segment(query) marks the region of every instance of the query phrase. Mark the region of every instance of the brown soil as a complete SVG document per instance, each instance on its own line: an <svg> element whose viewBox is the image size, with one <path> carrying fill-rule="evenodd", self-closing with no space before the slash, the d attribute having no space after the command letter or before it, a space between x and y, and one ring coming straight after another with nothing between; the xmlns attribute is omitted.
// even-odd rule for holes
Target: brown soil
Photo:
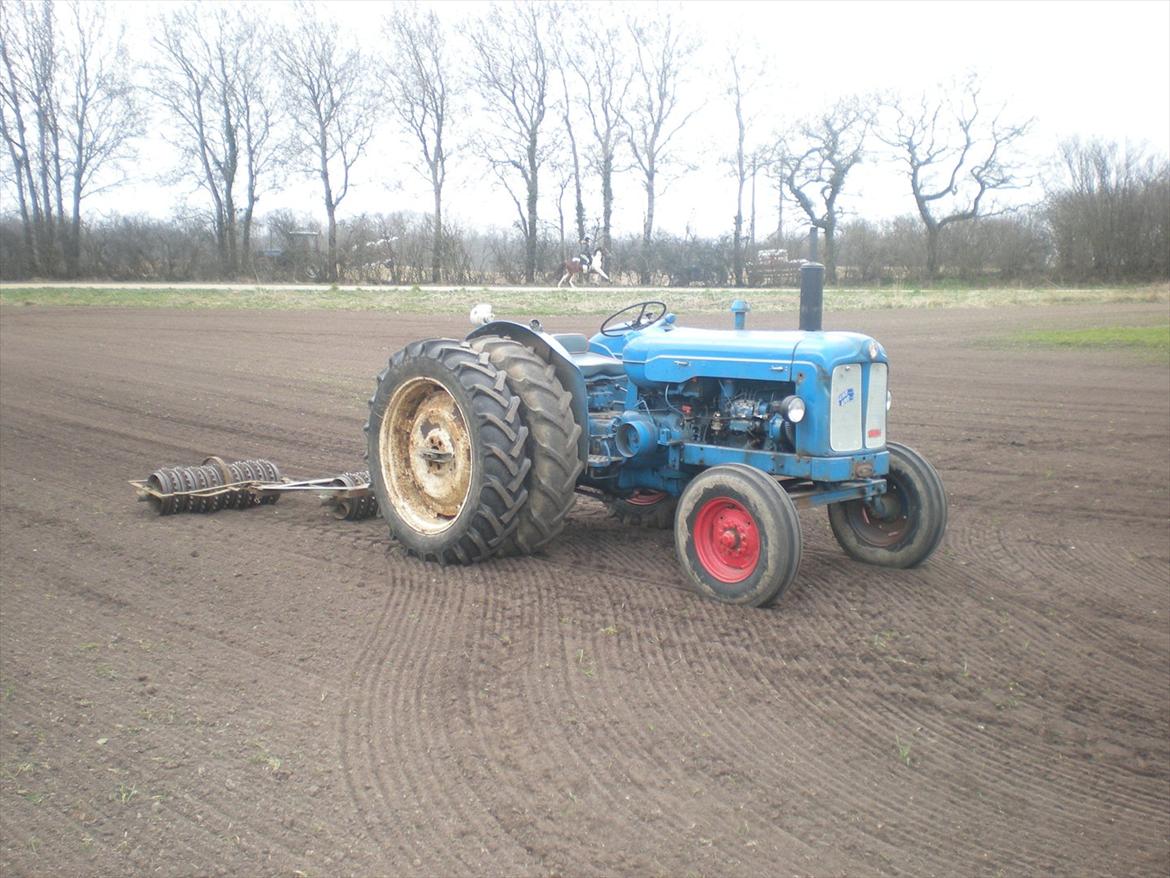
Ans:
<svg viewBox="0 0 1170 878"><path fill-rule="evenodd" d="M1170 859L1170 383L1167 367L1129 354L998 349L979 340L1015 329L1161 321L1164 305L828 315L827 326L868 330L886 343L894 364L891 436L926 453L947 483L952 517L944 546L921 570L892 572L850 562L834 543L822 513L803 514L806 552L796 585L768 612L723 607L686 592L669 533L624 531L592 500L579 501L567 531L544 556L445 569L409 558L389 540L383 521L338 522L308 497L241 512L156 518L125 483L165 464L197 464L207 455L272 458L290 476L358 469L370 380L391 352L413 338L465 332L462 321L354 314L6 309L0 312L0 612L0 873L15 874L482 875L1167 875ZM755 313L752 326L791 327L791 316Z"/></svg>

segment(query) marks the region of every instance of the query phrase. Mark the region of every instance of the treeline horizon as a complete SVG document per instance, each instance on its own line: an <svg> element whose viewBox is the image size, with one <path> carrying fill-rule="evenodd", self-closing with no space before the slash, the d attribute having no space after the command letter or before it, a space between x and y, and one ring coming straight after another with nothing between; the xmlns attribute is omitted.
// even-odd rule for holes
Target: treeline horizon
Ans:
<svg viewBox="0 0 1170 878"><path fill-rule="evenodd" d="M547 283L588 234L604 249L606 272L619 283L730 286L790 284L796 260L812 258L807 232L815 231L830 284L1143 282L1170 278L1170 159L1122 142L1068 140L1044 160L1026 160L1022 146L1035 120L989 98L976 75L913 95L849 94L802 119L778 123L758 98L770 68L748 49L728 48L701 84L694 82L701 39L669 10L640 5L602 22L571 2L522 2L486 7L477 19L450 26L426 6L399 3L387 10L377 50L362 50L323 8L300 2L288 24L273 24L251 4L174 6L152 18L152 40L132 47L103 4L63 0L15 0L0 7L0 128L7 160L0 168L0 278L396 283ZM115 184L151 125L165 129L175 163L160 176L194 185L199 195L171 218L83 210L86 197ZM356 168L368 166L376 132L393 132L414 147L414 169L431 184L432 209L347 215L342 209ZM700 162L726 169L730 222L724 235L665 234L656 225L656 200L668 183L694 171ZM515 205L514 223L505 228L473 228L448 219L448 174L453 162L484 172ZM899 168L913 213L879 222L857 217L850 175L864 161ZM293 175L319 180L322 213L259 210L260 199ZM727 147L716 155L691 155L683 145L700 107L716 103L727 111ZM620 235L612 227L614 203L641 197L641 232ZM1031 205L1013 204L1012 193L1041 178L1045 196Z"/></svg>

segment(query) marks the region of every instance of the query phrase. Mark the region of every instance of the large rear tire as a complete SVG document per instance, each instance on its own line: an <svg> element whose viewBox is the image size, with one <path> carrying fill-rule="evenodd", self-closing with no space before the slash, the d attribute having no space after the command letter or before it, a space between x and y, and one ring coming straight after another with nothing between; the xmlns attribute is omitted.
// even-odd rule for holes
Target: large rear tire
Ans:
<svg viewBox="0 0 1170 878"><path fill-rule="evenodd" d="M412 554L442 563L473 563L491 557L516 530L527 493L525 485L531 465L526 449L528 433L520 414L520 399L511 391L506 374L492 365L488 356L456 340L434 339L413 343L394 355L378 379L366 427L371 484L381 512L395 537Z"/></svg>
<svg viewBox="0 0 1170 878"><path fill-rule="evenodd" d="M713 599L732 604L763 607L775 602L796 577L801 557L801 528L796 508L784 489L770 476L745 464L726 464L707 469L690 482L680 497L675 520L675 543L681 566L701 593Z"/></svg>
<svg viewBox="0 0 1170 878"><path fill-rule="evenodd" d="M472 348L487 354L493 366L507 375L509 386L521 402L521 417L528 429L527 452L533 464L527 479L528 498L519 512L517 529L501 544L499 555L531 554L543 548L563 530L566 516L574 503L576 483L583 466L577 452L580 429L573 416L571 395L564 389L552 366L525 345L508 338L486 337L471 341Z"/></svg>
<svg viewBox="0 0 1170 878"><path fill-rule="evenodd" d="M889 442L890 464L886 493L871 500L856 500L830 505L827 511L835 538L849 556L864 563L897 568L910 568L923 563L936 549L944 536L947 519L947 500L940 477L928 461L910 447Z"/></svg>

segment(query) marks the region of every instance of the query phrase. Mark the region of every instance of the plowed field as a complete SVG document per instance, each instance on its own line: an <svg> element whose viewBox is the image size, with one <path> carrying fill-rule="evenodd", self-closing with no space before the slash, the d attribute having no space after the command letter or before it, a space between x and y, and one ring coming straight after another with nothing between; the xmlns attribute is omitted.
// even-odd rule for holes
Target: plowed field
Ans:
<svg viewBox="0 0 1170 878"><path fill-rule="evenodd" d="M465 333L465 321L348 313L3 308L0 317L0 871L6 875L158 874L163 875L1136 875L1165 876L1170 868L1170 373L1139 354L994 346L985 340L1019 329L1164 322L1165 305L828 314L825 325L874 333L892 355L891 436L927 454L945 480L952 509L948 536L932 561L916 571L886 571L850 562L835 544L822 512L802 513L806 550L797 583L771 611L724 608L686 591L668 532L623 530L593 500L579 499L566 533L542 556L447 569L413 560L391 542L382 521L338 522L307 496L243 512L155 517L125 483L164 465L265 456L294 477L361 469L366 399L387 356L413 338ZM793 316L752 313L752 327L790 328ZM552 330L588 329L579 320L556 318Z"/></svg>

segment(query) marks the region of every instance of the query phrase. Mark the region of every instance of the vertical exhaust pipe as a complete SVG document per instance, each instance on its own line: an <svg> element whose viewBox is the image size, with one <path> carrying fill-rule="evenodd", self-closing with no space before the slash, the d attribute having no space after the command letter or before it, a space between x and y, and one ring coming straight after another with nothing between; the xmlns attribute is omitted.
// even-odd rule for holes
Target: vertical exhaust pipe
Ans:
<svg viewBox="0 0 1170 878"><path fill-rule="evenodd" d="M801 266L799 329L805 331L822 331L823 295L825 268L821 263L811 262Z"/></svg>

